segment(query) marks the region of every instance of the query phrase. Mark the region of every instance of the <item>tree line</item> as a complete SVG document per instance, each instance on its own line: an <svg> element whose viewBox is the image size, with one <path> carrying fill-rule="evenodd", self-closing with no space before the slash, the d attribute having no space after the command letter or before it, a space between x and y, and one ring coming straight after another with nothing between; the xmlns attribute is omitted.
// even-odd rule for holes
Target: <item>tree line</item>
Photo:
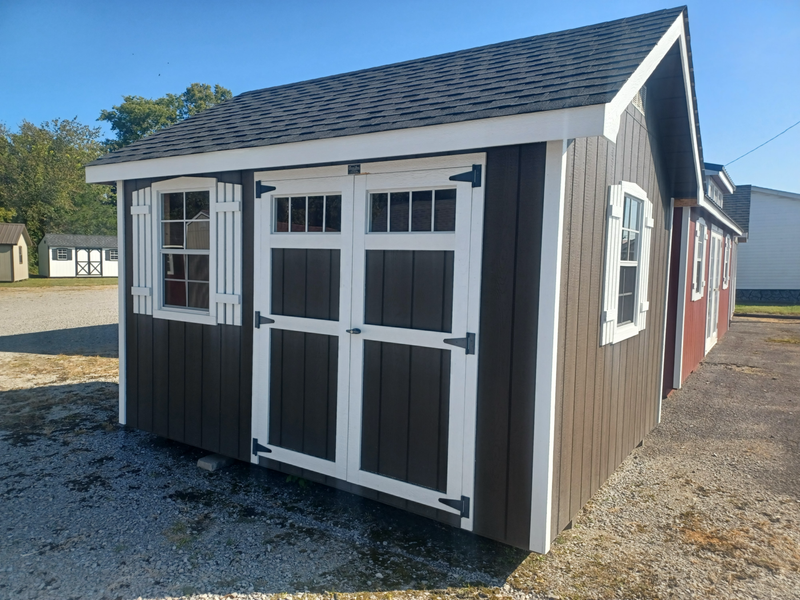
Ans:
<svg viewBox="0 0 800 600"><path fill-rule="evenodd" d="M0 122L0 222L25 223L33 243L29 251L29 263L33 269L38 268L37 246L46 233L64 233L88 235L116 235L116 187L85 183L85 164L110 151L119 149L141 138L185 119L209 107L232 98L232 92L222 86L194 83L181 94L168 94L162 98L151 99L131 95L123 97L123 102L109 110L102 110L98 120L108 122L115 137L102 139L102 129L80 123L76 118L71 120L55 119L36 125L24 119L15 132Z"/></svg>

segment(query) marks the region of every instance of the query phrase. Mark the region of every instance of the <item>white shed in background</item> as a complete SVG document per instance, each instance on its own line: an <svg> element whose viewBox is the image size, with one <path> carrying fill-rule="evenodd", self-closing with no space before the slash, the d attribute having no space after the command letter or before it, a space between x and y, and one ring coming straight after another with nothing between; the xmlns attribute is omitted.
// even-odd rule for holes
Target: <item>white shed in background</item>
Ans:
<svg viewBox="0 0 800 600"><path fill-rule="evenodd" d="M726 206L731 205L730 214L741 224L746 233L746 243L740 244L737 269L737 302L744 304L751 302L786 304L800 304L800 221L800 194L749 185L737 186L737 192L726 198Z"/></svg>
<svg viewBox="0 0 800 600"><path fill-rule="evenodd" d="M47 277L118 277L118 249L116 236L96 236L61 234L46 234L38 246L39 262L39 275Z"/></svg>

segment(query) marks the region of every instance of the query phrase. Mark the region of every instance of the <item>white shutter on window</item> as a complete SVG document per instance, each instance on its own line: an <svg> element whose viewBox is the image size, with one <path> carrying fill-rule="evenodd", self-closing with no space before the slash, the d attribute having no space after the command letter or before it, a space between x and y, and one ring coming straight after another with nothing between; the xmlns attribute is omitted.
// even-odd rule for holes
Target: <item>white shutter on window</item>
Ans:
<svg viewBox="0 0 800 600"><path fill-rule="evenodd" d="M133 309L133 313L152 315L153 311L153 299L152 295L153 283L153 259L152 255L153 243L153 224L151 187L133 192L131 211L132 223L132 263L133 277L131 290Z"/></svg>
<svg viewBox="0 0 800 600"><path fill-rule="evenodd" d="M602 323L601 330L601 345L613 343L617 318L620 266L620 251L622 239L622 220L624 205L624 193L620 185L610 186L607 225L607 231L605 253L605 269Z"/></svg>
<svg viewBox="0 0 800 600"><path fill-rule="evenodd" d="M648 291L650 260L650 252L652 232L654 226L653 211L653 204L648 200L643 201L644 208L641 237L639 267L640 271L638 277L639 318L637 322L637 327L640 331L645 329L646 323L646 316L649 309Z"/></svg>
<svg viewBox="0 0 800 600"><path fill-rule="evenodd" d="M242 321L241 308L242 282L242 237L241 206L242 186L237 184L217 183L217 199L212 212L215 216L216 238L216 292L213 297L217 304L217 323L241 326Z"/></svg>

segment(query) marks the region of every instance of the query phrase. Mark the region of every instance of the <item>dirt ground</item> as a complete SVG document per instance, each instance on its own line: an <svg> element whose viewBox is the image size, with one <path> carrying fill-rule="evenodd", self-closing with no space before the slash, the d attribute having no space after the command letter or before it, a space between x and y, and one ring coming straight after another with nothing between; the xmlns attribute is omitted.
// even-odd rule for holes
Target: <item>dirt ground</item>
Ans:
<svg viewBox="0 0 800 600"><path fill-rule="evenodd" d="M35 354L27 345L12 351L1 323L7 306L0 292L0 598L262 598L280 596L387 598L798 598L800 587L800 321L739 319L684 386L663 402L662 421L592 499L546 556L532 555L365 500L241 463L218 473L203 472L194 465L203 452L116 425L116 359L62 342L52 331L47 337L62 353Z"/></svg>

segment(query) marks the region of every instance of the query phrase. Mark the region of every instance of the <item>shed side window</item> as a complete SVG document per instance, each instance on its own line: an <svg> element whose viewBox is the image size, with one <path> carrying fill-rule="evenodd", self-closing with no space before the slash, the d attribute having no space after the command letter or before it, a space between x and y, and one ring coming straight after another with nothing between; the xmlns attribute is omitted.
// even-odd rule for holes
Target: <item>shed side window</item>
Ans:
<svg viewBox="0 0 800 600"><path fill-rule="evenodd" d="M118 261L118 249L108 249L106 255L106 260L111 261Z"/></svg>
<svg viewBox="0 0 800 600"><path fill-rule="evenodd" d="M164 267L163 271L164 287L163 304L167 306L208 310L209 306L210 202L210 193L206 190L200 191L176 192L162 194L161 229L161 251Z"/></svg>
<svg viewBox="0 0 800 600"><path fill-rule="evenodd" d="M618 342L630 338L646 328L646 312L649 308L648 293L651 234L654 223L652 216L652 205L645 191L636 184L624 181L609 187L603 303L603 311L601 323L601 345Z"/></svg>
<svg viewBox="0 0 800 600"><path fill-rule="evenodd" d="M68 249L64 248L60 248L56 249L56 254L55 259L59 261L64 261L69 260L69 253Z"/></svg>
<svg viewBox="0 0 800 600"><path fill-rule="evenodd" d="M695 231L694 254L692 282L692 301L696 301L703 298L706 281L705 277L706 263L706 257L708 234L708 229L704 220L701 218L695 223Z"/></svg>

